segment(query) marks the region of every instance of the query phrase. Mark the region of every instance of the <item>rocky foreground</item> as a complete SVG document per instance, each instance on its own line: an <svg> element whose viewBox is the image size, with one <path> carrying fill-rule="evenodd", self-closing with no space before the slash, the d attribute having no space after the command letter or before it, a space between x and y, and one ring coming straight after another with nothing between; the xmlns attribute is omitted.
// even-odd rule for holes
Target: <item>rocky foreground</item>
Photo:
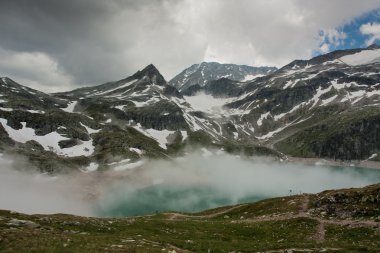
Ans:
<svg viewBox="0 0 380 253"><path fill-rule="evenodd" d="M380 183L363 188L327 191L313 195L297 195L266 200L251 204L244 204L214 209L195 214L174 213L170 212L146 216L117 219L113 218L104 218L82 217L62 214L48 215L27 215L9 211L0 211L0 252L377 252L380 248Z"/></svg>

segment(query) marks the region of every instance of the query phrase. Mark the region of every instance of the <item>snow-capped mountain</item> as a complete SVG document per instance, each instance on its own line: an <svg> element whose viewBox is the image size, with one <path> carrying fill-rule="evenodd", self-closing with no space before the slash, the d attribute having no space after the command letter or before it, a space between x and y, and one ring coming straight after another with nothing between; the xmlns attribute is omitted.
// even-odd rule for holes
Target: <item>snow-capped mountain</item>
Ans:
<svg viewBox="0 0 380 253"><path fill-rule="evenodd" d="M44 171L54 171L58 168L79 168L84 171L110 168L116 170L132 168L140 165L145 157L163 158L182 154L187 146L209 147L245 154L271 154L280 156L319 157L347 160L356 159L375 159L380 149L380 47L375 45L367 48L337 51L307 60L297 60L272 73L246 82L235 81L225 78L210 81L203 85L194 85L181 91L167 83L155 66L151 65L125 79L63 93L47 94L20 85L8 78L0 78L0 153L21 154L30 162Z"/></svg>
<svg viewBox="0 0 380 253"><path fill-rule="evenodd" d="M277 69L274 67L253 67L245 65L222 64L215 62L201 62L203 63L193 65L186 69L169 81L169 84L177 88L178 90L183 91L194 85L198 85L202 87L206 85L210 81L217 80L223 78L227 78L231 80L236 81L242 82L249 81L257 77L263 76L272 73Z"/></svg>
<svg viewBox="0 0 380 253"><path fill-rule="evenodd" d="M261 142L282 152L296 156L319 157L325 157L348 160L353 159L365 159L376 153L380 147L377 141L379 112L380 90L380 65L379 61L380 49L377 45L365 49L361 49L337 51L305 61L295 61L272 74L255 80L244 87L240 96L225 106L236 112L231 120L233 124L243 126L242 130L255 130L254 136Z"/></svg>
<svg viewBox="0 0 380 253"><path fill-rule="evenodd" d="M186 146L192 144L204 146L212 144L219 145L233 135L230 125L223 123L212 115L212 111L202 111L194 105L195 101L191 99L187 100L174 87L169 85L152 64L131 76L121 80L100 85L52 95L39 92L18 84L7 78L1 78L0 129L0 151L13 154L23 154L38 167L45 171L53 171L55 167L66 168L80 167L84 172L102 168L124 169L140 165L142 157L164 158L178 153Z"/></svg>
<svg viewBox="0 0 380 253"><path fill-rule="evenodd" d="M149 66L130 77L119 81L107 83L99 86L84 88L65 93L56 94L56 96L71 100L70 105L76 103L75 112L79 112L101 120L105 123L115 122L130 126L144 133L158 141L164 133L160 133L152 134L156 131L174 134L178 130L182 136L187 136L187 131L195 132L200 129L204 129L212 135L211 123L199 115L195 116L197 110L192 107L191 102L185 100L183 96L177 89L172 86L168 85L159 72L153 65ZM160 143L161 148L166 149L166 140L165 143ZM216 140L219 136L215 135ZM161 80L159 83L155 80Z"/></svg>
<svg viewBox="0 0 380 253"><path fill-rule="evenodd" d="M28 159L28 165L32 164L46 171L76 167L74 164L89 164L87 157L93 154L95 148L91 134L98 131L99 125L97 121L85 115L69 113L65 108L69 104L66 100L49 95L20 85L8 78L1 78L0 81L0 150L13 155L25 155Z"/></svg>

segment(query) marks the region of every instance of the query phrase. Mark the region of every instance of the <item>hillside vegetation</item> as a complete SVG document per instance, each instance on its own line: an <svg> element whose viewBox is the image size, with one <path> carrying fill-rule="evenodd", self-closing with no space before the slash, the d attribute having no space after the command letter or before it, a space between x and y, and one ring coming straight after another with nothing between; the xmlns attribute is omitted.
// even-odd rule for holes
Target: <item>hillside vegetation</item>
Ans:
<svg viewBox="0 0 380 253"><path fill-rule="evenodd" d="M380 183L363 188L326 191L315 195L297 195L266 200L255 203L224 207L191 214L166 212L154 215L118 219L82 217L61 214L49 215L28 215L7 211L0 211L0 252L377 252L380 248Z"/></svg>

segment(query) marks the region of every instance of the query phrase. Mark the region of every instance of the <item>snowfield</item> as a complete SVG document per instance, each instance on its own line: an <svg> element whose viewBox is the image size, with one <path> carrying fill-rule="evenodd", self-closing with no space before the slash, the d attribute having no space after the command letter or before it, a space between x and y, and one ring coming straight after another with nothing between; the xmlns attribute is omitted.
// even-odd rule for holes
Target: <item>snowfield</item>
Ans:
<svg viewBox="0 0 380 253"><path fill-rule="evenodd" d="M375 49L377 50L364 50L358 53L341 57L340 60L349 65L354 65L352 66L368 64L378 62L380 62L380 49Z"/></svg>
<svg viewBox="0 0 380 253"><path fill-rule="evenodd" d="M233 101L235 99L229 98L216 98L211 95L208 95L204 93L198 93L197 95L193 96L184 96L185 100L190 104L192 108L198 111L203 111L212 113L213 112L217 112L221 110L224 105L228 103Z"/></svg>
<svg viewBox="0 0 380 253"><path fill-rule="evenodd" d="M17 142L24 143L33 140L41 144L46 151L51 151L59 155L71 157L82 156L89 156L94 152L94 148L92 140L87 141L83 141L79 144L75 146L68 148L61 148L58 143L63 140L68 140L70 139L62 136L56 132L52 132L42 136L36 135L34 129L26 127L26 122L21 122L23 127L17 130L7 125L7 120L0 117L0 122L4 128L7 132L10 138Z"/></svg>

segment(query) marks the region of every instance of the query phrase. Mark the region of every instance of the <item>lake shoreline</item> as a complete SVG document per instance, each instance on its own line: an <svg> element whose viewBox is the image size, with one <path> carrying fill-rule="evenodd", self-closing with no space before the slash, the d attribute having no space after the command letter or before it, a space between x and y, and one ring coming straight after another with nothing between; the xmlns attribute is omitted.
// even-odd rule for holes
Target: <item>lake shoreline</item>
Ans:
<svg viewBox="0 0 380 253"><path fill-rule="evenodd" d="M343 161L327 159L317 158L310 158L294 157L290 157L290 155L286 161L285 159L285 162L292 163L296 163L311 166L309 165L318 166L333 166L350 167L354 167L368 169L379 169L380 171L380 162L365 160L361 160Z"/></svg>

